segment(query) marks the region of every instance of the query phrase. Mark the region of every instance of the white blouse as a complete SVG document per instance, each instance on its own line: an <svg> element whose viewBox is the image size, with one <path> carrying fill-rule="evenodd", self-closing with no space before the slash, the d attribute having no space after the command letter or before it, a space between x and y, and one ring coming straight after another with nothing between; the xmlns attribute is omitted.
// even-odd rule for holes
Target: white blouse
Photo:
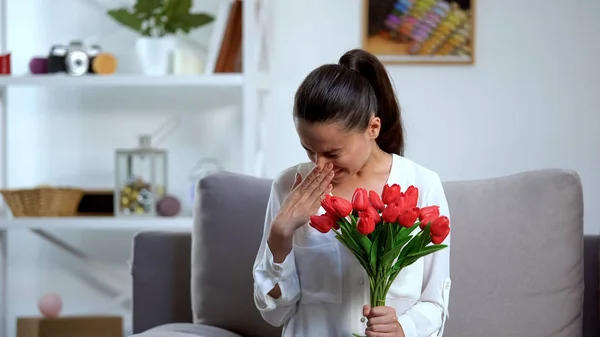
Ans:
<svg viewBox="0 0 600 337"><path fill-rule="evenodd" d="M324 235L306 224L294 234L292 250L282 264L274 263L272 254L266 242L271 222L293 184L296 171L304 177L313 167L313 163L304 163L285 170L273 182L271 193L267 208L263 237L253 268L255 303L263 318L271 325L283 327L283 337L314 336L329 336L350 337L353 333L364 334L367 319L362 316L362 307L369 302L369 284L366 272L349 250L335 239L333 230ZM448 316L448 305L450 286L449 260L450 246L435 253L423 257L400 272L388 293L385 304L396 309L400 323L407 337L421 337L442 336L444 325ZM394 155L388 184L398 183L404 191L410 184L419 188L419 207L436 204L440 206L440 213L449 217L449 209L441 181L438 174L398 155ZM282 295L276 300L267 294L278 283ZM444 243L450 245L450 234ZM321 207L320 213L325 213Z"/></svg>

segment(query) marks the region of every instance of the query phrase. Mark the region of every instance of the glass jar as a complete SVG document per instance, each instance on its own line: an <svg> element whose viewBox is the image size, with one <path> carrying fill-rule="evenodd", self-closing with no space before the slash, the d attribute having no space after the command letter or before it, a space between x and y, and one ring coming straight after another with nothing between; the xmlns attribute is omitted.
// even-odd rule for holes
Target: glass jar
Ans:
<svg viewBox="0 0 600 337"><path fill-rule="evenodd" d="M115 216L156 216L156 204L166 194L167 178L167 151L151 147L151 137L147 135L143 135L139 137L139 147L132 149L125 149L117 150L115 154L116 170L115 174L116 178L115 199Z"/></svg>

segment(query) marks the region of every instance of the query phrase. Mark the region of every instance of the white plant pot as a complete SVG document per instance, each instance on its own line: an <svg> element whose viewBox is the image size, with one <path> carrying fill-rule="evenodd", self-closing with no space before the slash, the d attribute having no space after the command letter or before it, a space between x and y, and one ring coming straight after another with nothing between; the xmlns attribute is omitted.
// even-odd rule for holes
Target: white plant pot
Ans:
<svg viewBox="0 0 600 337"><path fill-rule="evenodd" d="M163 76L169 74L171 54L176 46L176 41L174 37L168 36L158 38L140 37L136 42L136 49L141 66L144 74L152 76Z"/></svg>

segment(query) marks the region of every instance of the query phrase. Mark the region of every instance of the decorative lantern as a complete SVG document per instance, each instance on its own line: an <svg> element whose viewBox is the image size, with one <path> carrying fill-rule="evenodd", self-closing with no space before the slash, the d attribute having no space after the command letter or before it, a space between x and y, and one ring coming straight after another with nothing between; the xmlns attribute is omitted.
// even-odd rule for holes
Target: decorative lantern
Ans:
<svg viewBox="0 0 600 337"><path fill-rule="evenodd" d="M117 150L115 159L116 165L115 216L128 216L132 215L143 216L156 216L156 204L166 194L167 176L167 152L164 150L156 149L151 146L151 136L144 135L139 137L139 148L127 150Z"/></svg>

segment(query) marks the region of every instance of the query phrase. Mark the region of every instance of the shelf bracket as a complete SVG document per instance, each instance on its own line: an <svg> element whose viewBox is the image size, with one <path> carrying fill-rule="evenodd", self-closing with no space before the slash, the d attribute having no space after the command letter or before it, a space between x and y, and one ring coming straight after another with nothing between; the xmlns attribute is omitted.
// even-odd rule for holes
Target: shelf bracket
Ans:
<svg viewBox="0 0 600 337"><path fill-rule="evenodd" d="M99 272L94 272L91 275L99 281L102 280L103 288L110 289L111 295L118 294L123 290L117 285L127 283L129 281L121 275L117 275L106 266L87 255L79 249L44 230L38 229L31 229L32 232L76 258L85 263L85 265L91 271L95 270Z"/></svg>

